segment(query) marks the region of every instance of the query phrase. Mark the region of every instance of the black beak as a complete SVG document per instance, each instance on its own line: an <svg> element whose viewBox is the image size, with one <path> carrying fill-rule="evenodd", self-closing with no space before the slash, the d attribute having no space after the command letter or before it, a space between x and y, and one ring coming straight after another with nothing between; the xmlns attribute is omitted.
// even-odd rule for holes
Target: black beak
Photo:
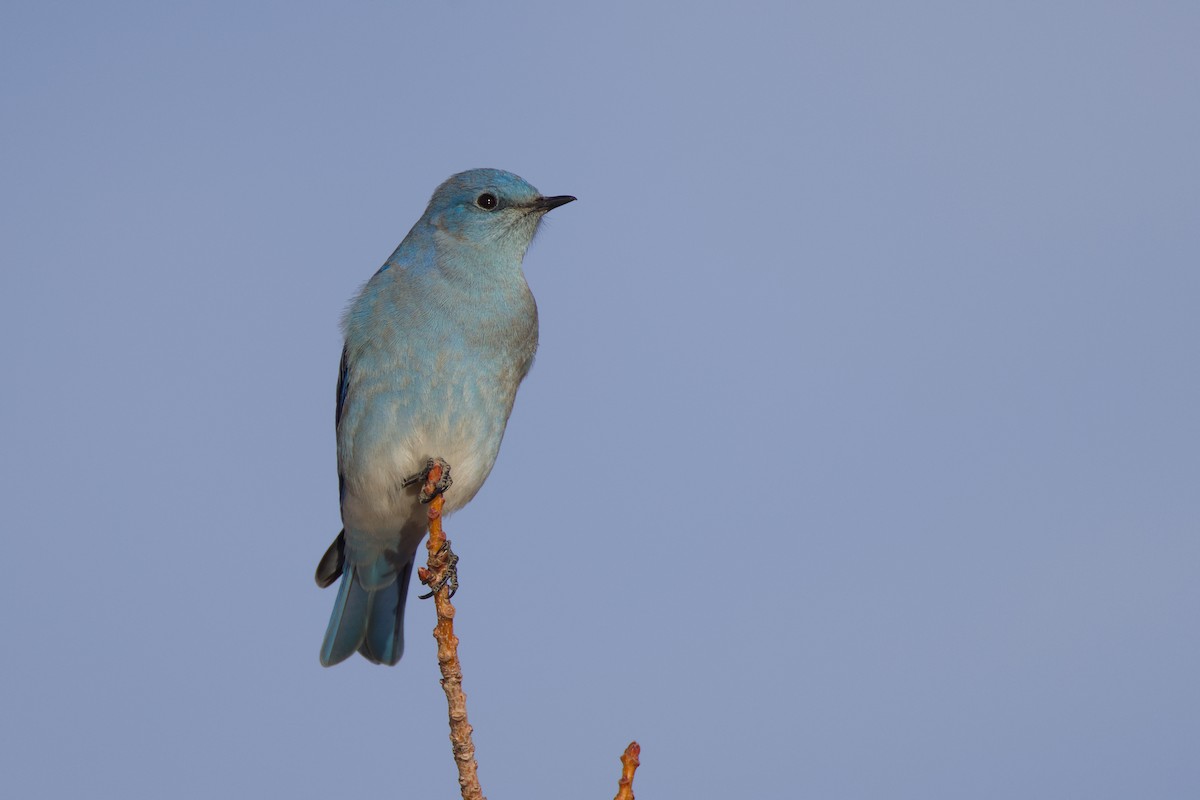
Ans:
<svg viewBox="0 0 1200 800"><path fill-rule="evenodd" d="M540 197L532 202L532 208L545 212L566 204L576 200L575 196L562 195L564 196Z"/></svg>

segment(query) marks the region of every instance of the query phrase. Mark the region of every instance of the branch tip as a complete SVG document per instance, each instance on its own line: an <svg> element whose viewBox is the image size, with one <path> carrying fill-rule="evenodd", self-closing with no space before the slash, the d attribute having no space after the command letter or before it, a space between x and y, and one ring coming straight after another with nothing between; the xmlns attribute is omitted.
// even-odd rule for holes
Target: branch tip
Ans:
<svg viewBox="0 0 1200 800"><path fill-rule="evenodd" d="M634 795L632 789L632 783L635 771L640 765L640 745L634 740L628 745L620 759L622 766L622 773L619 783L619 789L614 800L634 800Z"/></svg>

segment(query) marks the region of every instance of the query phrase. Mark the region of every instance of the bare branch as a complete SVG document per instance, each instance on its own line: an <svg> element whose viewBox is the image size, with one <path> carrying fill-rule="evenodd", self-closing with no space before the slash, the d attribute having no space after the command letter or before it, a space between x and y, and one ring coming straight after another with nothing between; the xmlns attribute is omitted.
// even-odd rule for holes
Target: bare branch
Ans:
<svg viewBox="0 0 1200 800"><path fill-rule="evenodd" d="M640 745L635 741L630 743L621 757L622 769L622 775L619 781L619 789L614 800L634 800L634 794L632 790L632 783L635 771L640 765Z"/></svg>
<svg viewBox="0 0 1200 800"><path fill-rule="evenodd" d="M437 643L437 657L442 676L441 683L447 698L452 749L459 774L459 782L463 800L485 800L479 783L471 726L468 721L465 694L462 688L462 672L457 650L458 640L453 629L455 610L449 598L452 585L444 584L439 587L433 596L438 620L433 633ZM441 525L441 518L444 499L437 489L442 473L441 463L435 463L431 468L424 489L427 496L434 496L429 505L428 568L419 568L418 575L423 584L433 584L449 566L452 555Z"/></svg>

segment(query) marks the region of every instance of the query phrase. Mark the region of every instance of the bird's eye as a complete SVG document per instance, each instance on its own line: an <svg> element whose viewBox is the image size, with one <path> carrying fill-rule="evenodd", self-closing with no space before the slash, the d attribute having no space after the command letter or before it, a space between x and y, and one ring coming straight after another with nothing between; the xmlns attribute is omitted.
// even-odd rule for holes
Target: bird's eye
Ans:
<svg viewBox="0 0 1200 800"><path fill-rule="evenodd" d="M498 202L496 196L490 193L484 193L477 198L476 203L479 207L485 210L492 210L496 208Z"/></svg>

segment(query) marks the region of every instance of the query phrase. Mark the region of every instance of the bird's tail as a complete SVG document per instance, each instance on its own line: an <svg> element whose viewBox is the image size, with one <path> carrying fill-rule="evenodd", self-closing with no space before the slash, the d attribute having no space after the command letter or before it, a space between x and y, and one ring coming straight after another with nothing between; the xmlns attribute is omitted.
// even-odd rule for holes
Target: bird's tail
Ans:
<svg viewBox="0 0 1200 800"><path fill-rule="evenodd" d="M339 663L357 651L373 663L395 665L401 657L403 650L403 621L407 589L413 566L413 555L409 556L401 566L382 557L370 565L357 565L345 558L338 594L320 653L321 665L330 666Z"/></svg>

